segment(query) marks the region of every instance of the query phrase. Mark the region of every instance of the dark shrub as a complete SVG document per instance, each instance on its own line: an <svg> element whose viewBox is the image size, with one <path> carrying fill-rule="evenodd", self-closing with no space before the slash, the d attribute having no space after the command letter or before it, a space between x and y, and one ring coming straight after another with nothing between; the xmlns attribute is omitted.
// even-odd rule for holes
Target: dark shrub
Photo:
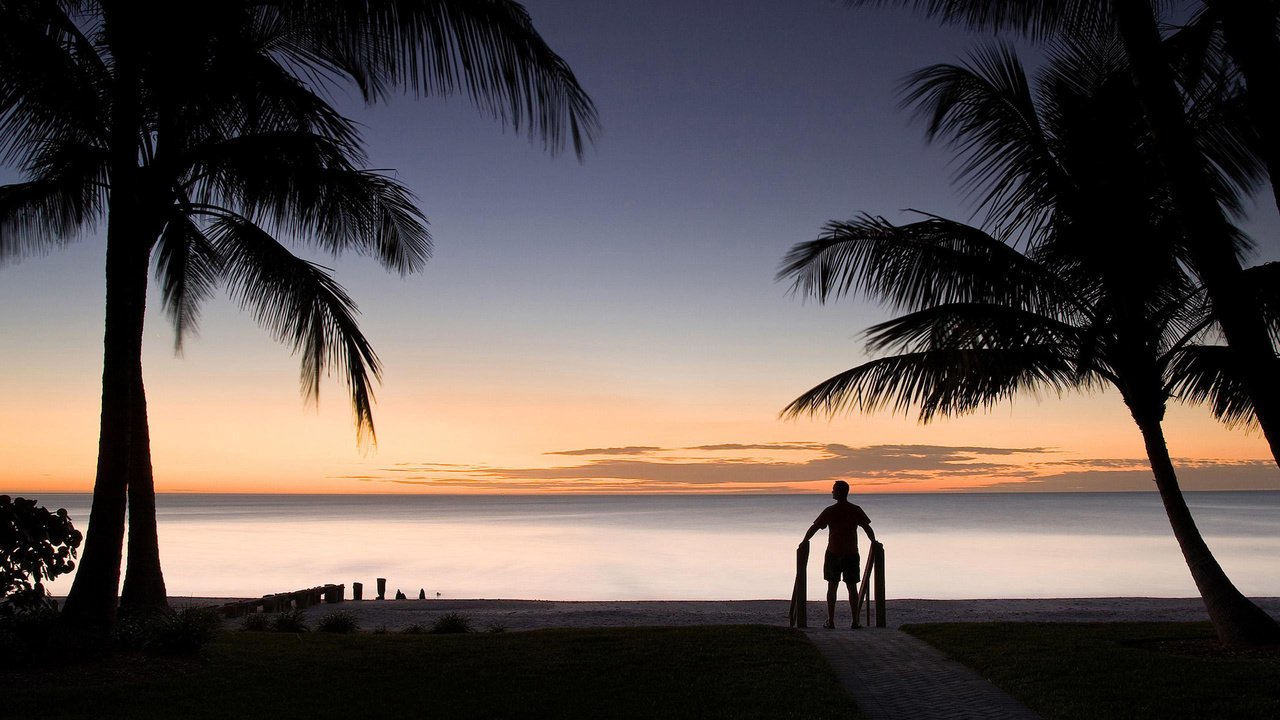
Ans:
<svg viewBox="0 0 1280 720"><path fill-rule="evenodd" d="M0 606L0 615L11 616L17 614L38 612L57 608L42 583L74 569L76 553L83 535L75 529L65 509L60 509L55 513L37 505L35 500L0 495Z"/></svg>
<svg viewBox="0 0 1280 720"><path fill-rule="evenodd" d="M305 619L305 615L302 609L298 608L294 608L275 615L273 625L275 631L280 632L291 632L298 633L305 632L309 629Z"/></svg>
<svg viewBox="0 0 1280 720"><path fill-rule="evenodd" d="M270 619L268 615L264 613L255 613L245 615L241 624L241 629L245 631L263 632L268 630L270 626Z"/></svg>
<svg viewBox="0 0 1280 720"><path fill-rule="evenodd" d="M443 615L434 621L431 632L439 634L458 633L465 633L472 632L472 628L470 620L467 616L456 612Z"/></svg>
<svg viewBox="0 0 1280 720"><path fill-rule="evenodd" d="M194 654L215 637L222 624L222 614L214 608L194 608L123 616L117 622L114 635L117 644L120 648L139 650L158 655Z"/></svg>
<svg viewBox="0 0 1280 720"><path fill-rule="evenodd" d="M347 633L359 631L359 623L355 615L348 611L339 610L328 613L317 622L317 630L322 632L341 633Z"/></svg>
<svg viewBox="0 0 1280 720"><path fill-rule="evenodd" d="M20 669L42 664L60 654L57 645L54 641L58 636L57 617L56 611L49 609L21 613L7 616L0 616L0 669Z"/></svg>

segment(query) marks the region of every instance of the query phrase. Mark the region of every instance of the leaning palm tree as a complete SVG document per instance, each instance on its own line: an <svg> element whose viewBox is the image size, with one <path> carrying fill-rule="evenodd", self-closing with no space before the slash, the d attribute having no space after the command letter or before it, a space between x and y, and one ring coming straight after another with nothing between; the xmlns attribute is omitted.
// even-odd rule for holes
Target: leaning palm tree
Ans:
<svg viewBox="0 0 1280 720"><path fill-rule="evenodd" d="M363 170L358 134L320 94L336 83L352 83L372 103L399 89L425 94L467 93L481 110L542 140L553 153L567 142L580 154L596 128L593 107L564 62L546 47L520 6L508 1L316 3L288 0L205 5L67 0L0 1L0 158L23 169L26 181L0 189L0 252L6 260L65 242L106 220L107 290L102 423L90 531L63 615L84 626L105 627L114 619L127 499L129 514L129 563L120 604L142 608L165 605L155 528L154 495L141 364L141 342L149 268L153 263L179 343L195 327L200 303L222 285L262 324L301 355L304 393L314 399L322 376L335 368L348 380L359 438L373 440L372 381L379 376L378 360L355 324L355 306L324 268L294 256L281 241L298 241L336 254L347 249L371 255L401 274L420 268L430 249L423 219L407 190L389 178Z"/></svg>
<svg viewBox="0 0 1280 720"><path fill-rule="evenodd" d="M1232 227L1216 195L1211 162L1198 152L1194 122L1185 114L1186 103L1164 47L1157 18L1172 2L1165 0L925 0L845 0L850 5L901 5L914 7L942 20L980 28L1020 31L1036 37L1083 35L1114 28L1123 45L1135 95L1143 108L1144 123L1150 127L1150 140L1167 171L1172 211L1187 238L1190 264L1208 291L1222 334L1238 357L1241 387L1246 391L1275 461L1280 465L1280 385L1273 381L1280 367L1266 321L1243 290L1242 267L1232 236ZM1262 124L1256 129L1267 139L1263 151L1275 153L1280 147L1279 131L1270 124L1279 93L1274 64L1278 56L1275 39L1277 10L1274 0L1251 2L1205 0L1216 12L1231 15L1223 21L1235 35L1228 43L1237 54L1241 67L1262 68L1250 77L1250 107Z"/></svg>
<svg viewBox="0 0 1280 720"><path fill-rule="evenodd" d="M993 179L983 199L999 238L976 228L935 217L901 226L873 217L829 225L822 237L792 249L778 275L792 279L795 291L824 301L857 291L905 313L869 329L869 351L891 353L830 378L797 398L783 412L788 415L918 408L920 421L975 411L1020 393L1116 387L1142 434L1153 475L1174 533L1220 638L1229 644L1280 643L1280 627L1233 586L1202 539L1180 491L1161 425L1171 393L1183 380L1179 372L1196 343L1215 328L1202 289L1181 270L1187 258L1179 228L1170 214L1162 169L1146 149L1137 107L1116 54L1093 45L1064 48L1041 80L1037 102L1014 55L996 50L976 57L974 66L934 66L913 77L910 98L931 111L932 131L953 134L967 156L964 170L982 186ZM1228 158L1248 159L1227 133L1210 144L1229 167ZM1008 245L1009 238L1024 244L1025 252Z"/></svg>

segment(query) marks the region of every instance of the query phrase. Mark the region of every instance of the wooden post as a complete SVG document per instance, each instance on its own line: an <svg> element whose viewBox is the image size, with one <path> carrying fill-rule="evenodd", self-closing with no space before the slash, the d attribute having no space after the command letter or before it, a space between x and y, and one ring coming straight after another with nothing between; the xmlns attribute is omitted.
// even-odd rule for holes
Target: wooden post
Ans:
<svg viewBox="0 0 1280 720"><path fill-rule="evenodd" d="M354 601L361 601L363 592L363 584L359 582L352 582L352 593Z"/></svg>
<svg viewBox="0 0 1280 720"><path fill-rule="evenodd" d="M385 600L386 590L386 578L376 578L377 588L377 600Z"/></svg>
<svg viewBox="0 0 1280 720"><path fill-rule="evenodd" d="M807 584L806 571L810 548L809 542L805 541L798 546L796 554L797 570L789 612L790 618L790 627L807 628Z"/></svg>
<svg viewBox="0 0 1280 720"><path fill-rule="evenodd" d="M884 546L876 541L872 546L873 561L875 566L874 579L876 614L876 627L886 627L885 588L885 569Z"/></svg>

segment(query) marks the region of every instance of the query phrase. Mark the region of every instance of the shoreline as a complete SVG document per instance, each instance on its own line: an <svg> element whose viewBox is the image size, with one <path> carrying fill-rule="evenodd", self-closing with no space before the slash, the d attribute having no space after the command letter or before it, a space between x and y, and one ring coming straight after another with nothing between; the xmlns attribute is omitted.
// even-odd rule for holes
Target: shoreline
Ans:
<svg viewBox="0 0 1280 720"><path fill-rule="evenodd" d="M564 628L754 624L788 626L788 600L673 601L669 600L624 601L581 601L498 599L412 599L408 600L366 600L317 605L304 610L306 620L312 627L329 612L340 610L354 614L362 630L384 629L395 632L417 624L428 628L439 617L450 612L465 615L476 630L522 630ZM1003 599L942 600L928 599L891 599L886 601L887 625L893 629L905 624L941 622L1181 622L1208 620L1201 598L1105 597L1099 598ZM169 601L174 608L223 604L240 598L172 597ZM808 602L809 627L820 626L825 613L825 601ZM1265 612L1280 618L1280 597L1252 598ZM851 614L843 593L837 608L837 620L846 623ZM228 620L228 627L235 627L239 620Z"/></svg>

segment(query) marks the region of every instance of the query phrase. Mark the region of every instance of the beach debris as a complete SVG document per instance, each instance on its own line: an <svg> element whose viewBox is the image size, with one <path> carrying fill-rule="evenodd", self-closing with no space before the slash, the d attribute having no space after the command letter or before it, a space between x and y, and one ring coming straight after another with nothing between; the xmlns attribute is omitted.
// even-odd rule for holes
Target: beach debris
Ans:
<svg viewBox="0 0 1280 720"><path fill-rule="evenodd" d="M408 597L398 588L395 595L395 600L404 600Z"/></svg>
<svg viewBox="0 0 1280 720"><path fill-rule="evenodd" d="M420 589L420 591L418 599L421 600L425 600L426 598L425 589L423 588L424 589Z"/></svg>
<svg viewBox="0 0 1280 720"><path fill-rule="evenodd" d="M272 613L304 608L324 603L335 604L344 601L345 586L340 584L328 584L295 591L265 595L260 598L235 601L219 607L225 617L232 618L256 612Z"/></svg>

